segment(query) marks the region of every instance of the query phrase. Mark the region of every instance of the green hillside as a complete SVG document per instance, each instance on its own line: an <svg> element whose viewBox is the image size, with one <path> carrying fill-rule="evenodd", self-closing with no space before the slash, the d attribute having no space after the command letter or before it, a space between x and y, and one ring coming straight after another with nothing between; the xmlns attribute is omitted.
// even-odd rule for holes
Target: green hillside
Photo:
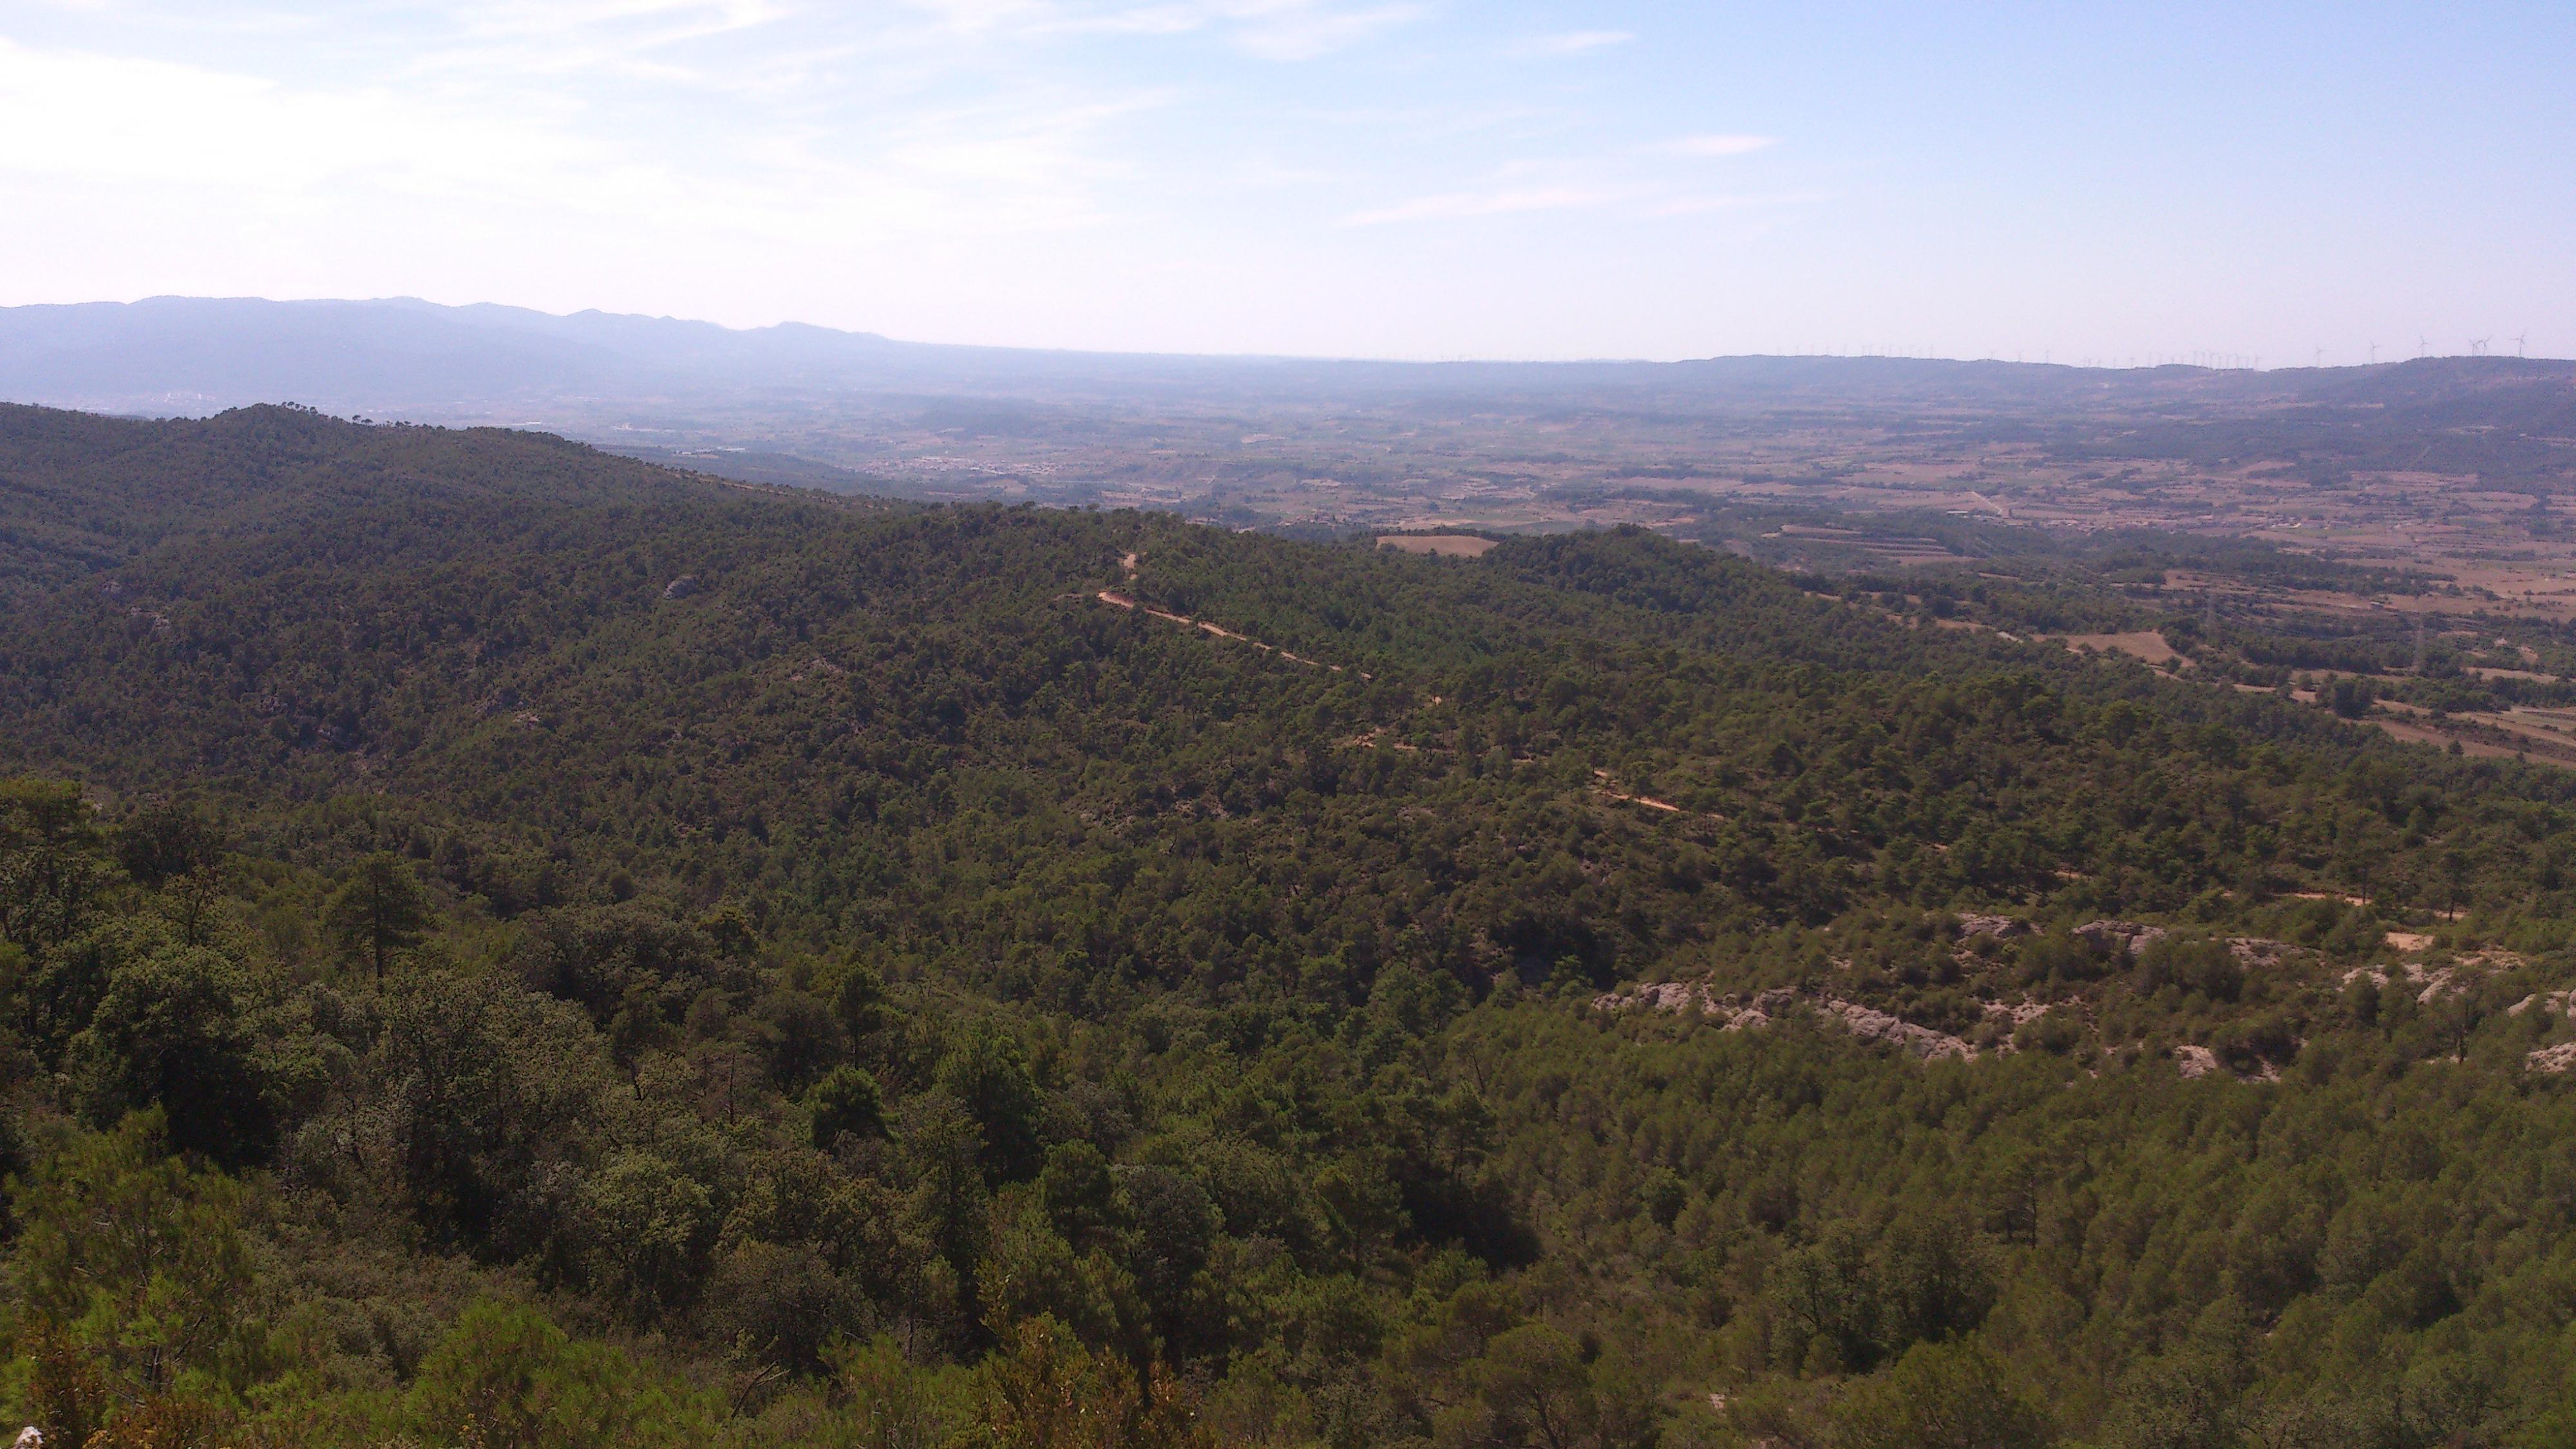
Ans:
<svg viewBox="0 0 2576 1449"><path fill-rule="evenodd" d="M10 1021L5 1410L67 1442L351 1444L2543 1445L2576 1436L2576 1138L2571 777L2398 745L2272 693L2197 685L1984 632L1921 627L1751 563L1633 531L1514 540L1471 562L1224 533L1149 514L861 504L666 471L536 435L359 425L274 407L161 424L0 407L0 1004Z"/></svg>

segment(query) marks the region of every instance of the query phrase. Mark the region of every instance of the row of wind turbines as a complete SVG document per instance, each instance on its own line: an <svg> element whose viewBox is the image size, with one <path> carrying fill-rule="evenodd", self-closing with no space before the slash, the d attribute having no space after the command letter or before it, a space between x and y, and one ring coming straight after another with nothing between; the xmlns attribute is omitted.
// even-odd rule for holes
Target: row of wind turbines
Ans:
<svg viewBox="0 0 2576 1449"><path fill-rule="evenodd" d="M2490 344L2495 339L2491 336L2468 339L2468 356L2491 356ZM2525 356L2527 334L2517 334L2510 339L2514 345L2516 358ZM2418 359L2431 355L2429 339L2419 334L2418 347L2415 355ZM2372 365L2376 364L2380 344L2373 340L2368 344L2369 360ZM2322 366L2325 349L2320 345L2315 350L2315 366Z"/></svg>

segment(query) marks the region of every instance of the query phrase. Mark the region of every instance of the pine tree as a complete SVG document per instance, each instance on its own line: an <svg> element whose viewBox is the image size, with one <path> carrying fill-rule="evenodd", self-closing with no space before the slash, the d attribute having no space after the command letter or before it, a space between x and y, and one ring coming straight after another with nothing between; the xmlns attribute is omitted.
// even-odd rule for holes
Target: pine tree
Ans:
<svg viewBox="0 0 2576 1449"><path fill-rule="evenodd" d="M407 864L390 852L377 852L362 859L330 901L325 921L329 932L345 951L369 957L378 981L383 980L387 954L415 946L429 917L427 899Z"/></svg>

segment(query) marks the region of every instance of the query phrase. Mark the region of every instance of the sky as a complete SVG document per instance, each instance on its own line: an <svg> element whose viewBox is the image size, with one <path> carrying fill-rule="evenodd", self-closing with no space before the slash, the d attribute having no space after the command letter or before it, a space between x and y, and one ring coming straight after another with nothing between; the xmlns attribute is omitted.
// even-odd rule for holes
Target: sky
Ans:
<svg viewBox="0 0 2576 1449"><path fill-rule="evenodd" d="M2576 5L2474 3L1901 5L1389 0L257 0L0 0L0 305L184 295L393 296L703 318L741 327L793 320L928 341L1097 349L1422 358L1694 357L1736 353L1881 353L2115 363L2222 356L2278 367L2472 351L2576 354Z"/></svg>

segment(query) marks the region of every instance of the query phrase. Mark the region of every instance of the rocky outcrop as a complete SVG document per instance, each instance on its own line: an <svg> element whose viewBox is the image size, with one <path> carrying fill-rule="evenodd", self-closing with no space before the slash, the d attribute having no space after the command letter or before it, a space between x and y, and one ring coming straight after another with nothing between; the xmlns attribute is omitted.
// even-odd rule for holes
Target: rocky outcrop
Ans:
<svg viewBox="0 0 2576 1449"><path fill-rule="evenodd" d="M1705 983L1669 981L1654 983L1640 983L1595 996L1593 1003L1595 1009L1605 1011L1650 1010L1665 1012L1695 1011L1706 1015L1724 1009L1724 1004L1711 995Z"/></svg>
<svg viewBox="0 0 2576 1449"><path fill-rule="evenodd" d="M2498 949L2489 949L2462 956L2442 966L2413 961L2402 962L2394 968L2362 967L2346 971L2340 979L2346 986L2366 978L2384 991L2396 980L2416 989L2418 1004L2428 1005L2437 1000L2465 992L2477 977L2522 968L2530 963L2517 953ZM2531 1005L2530 998L2507 1010L2517 1014Z"/></svg>
<svg viewBox="0 0 2576 1449"><path fill-rule="evenodd" d="M1953 1059L1972 1060L1979 1054L1975 1047L1958 1037L1905 1021L1889 1013L1844 1000L1830 998L1818 1004L1819 1014L1830 1020L1839 1020L1854 1036L1888 1042L1909 1054L1925 1060Z"/></svg>
<svg viewBox="0 0 2576 1449"><path fill-rule="evenodd" d="M2247 937L2232 937L2227 940L2228 947L2239 962L2249 967L2270 967L2280 965L2293 953L2301 949L2288 943L2267 938Z"/></svg>
<svg viewBox="0 0 2576 1449"><path fill-rule="evenodd" d="M2048 1003L2025 1001L2017 1003L1989 1002L1983 1004L1983 1009L1988 1017L2001 1017L2009 1020L2012 1026L2017 1028L2048 1013L2052 1007Z"/></svg>
<svg viewBox="0 0 2576 1449"><path fill-rule="evenodd" d="M2576 1042L2563 1042L2552 1046L2536 1049L2526 1055L2526 1070L2536 1073L2551 1075L2565 1074L2576 1067Z"/></svg>
<svg viewBox="0 0 2576 1449"><path fill-rule="evenodd" d="M1833 1022L1861 1038L1886 1042L1922 1060L1977 1058L1979 1050L1962 1038L1903 1020L1892 1013L1837 997L1804 998L1795 988L1775 987L1756 993L1748 1001L1713 993L1705 982L1668 982L1636 984L1594 997L1594 1008L1610 1012L1645 1010L1669 1013L1686 1013L1717 1020L1721 1030L1735 1031L1766 1028L1786 1012L1804 1004L1822 1021ZM1989 1007L2011 1013L2016 1024L2047 1009L2042 1005L2023 1014L2024 1007Z"/></svg>
<svg viewBox="0 0 2576 1449"><path fill-rule="evenodd" d="M2117 955L2132 954L2169 934L2165 928L2118 920L2102 919L2077 926L2073 933L2099 949Z"/></svg>
<svg viewBox="0 0 2576 1449"><path fill-rule="evenodd" d="M2530 994L2505 1009L2508 1016L2520 1016L2529 1010L2537 1009L2550 1016L2576 1015L2576 991L2556 990L2550 992Z"/></svg>

